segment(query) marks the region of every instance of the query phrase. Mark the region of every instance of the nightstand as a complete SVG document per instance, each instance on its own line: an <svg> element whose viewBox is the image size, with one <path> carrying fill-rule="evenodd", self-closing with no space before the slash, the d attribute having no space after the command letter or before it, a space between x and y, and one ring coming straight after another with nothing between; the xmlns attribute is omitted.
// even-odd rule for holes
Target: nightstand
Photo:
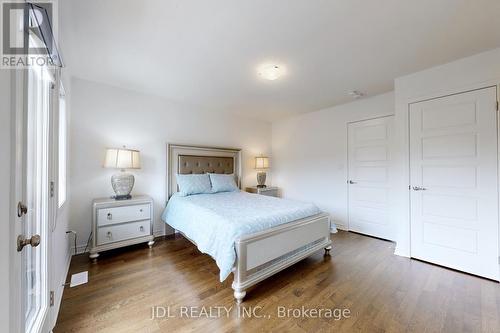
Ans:
<svg viewBox="0 0 500 333"><path fill-rule="evenodd" d="M246 192L269 196L275 197L279 197L279 191L278 187L273 187L269 186L264 188L259 188L255 186L253 187L248 187L246 188Z"/></svg>
<svg viewBox="0 0 500 333"><path fill-rule="evenodd" d="M99 256L99 252L140 243L147 242L150 248L154 245L153 226L154 215L153 206L153 199L147 196L135 196L128 200L117 200L109 198L95 199L92 206L93 215L92 226L93 237L90 252L90 258L95 260Z"/></svg>

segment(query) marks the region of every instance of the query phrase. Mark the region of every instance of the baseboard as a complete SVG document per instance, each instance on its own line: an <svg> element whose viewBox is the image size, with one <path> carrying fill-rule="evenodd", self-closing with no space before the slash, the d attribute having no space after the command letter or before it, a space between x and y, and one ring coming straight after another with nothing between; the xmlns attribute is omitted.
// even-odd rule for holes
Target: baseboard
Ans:
<svg viewBox="0 0 500 333"><path fill-rule="evenodd" d="M157 230L153 231L154 238L155 237L161 237L167 235L165 229L161 229L163 230Z"/></svg>
<svg viewBox="0 0 500 333"><path fill-rule="evenodd" d="M394 254L398 256L409 258L411 257L409 252L408 254L408 251L403 251L397 246L397 242L396 244L396 248L395 246Z"/></svg>
<svg viewBox="0 0 500 333"><path fill-rule="evenodd" d="M62 302L62 298L65 286L66 280L68 275L71 262L72 256L70 252L68 252L66 264L66 268L59 284L57 287L55 298L54 307L54 311L52 327L55 327L57 321L60 308Z"/></svg>
<svg viewBox="0 0 500 333"><path fill-rule="evenodd" d="M72 256L75 255L82 254L90 251L90 248L86 243L84 244L77 245L76 250L76 254L75 251L74 246L71 246L70 251L70 252ZM86 248L88 249L85 249Z"/></svg>
<svg viewBox="0 0 500 333"><path fill-rule="evenodd" d="M349 230L348 227L342 224L341 224L334 222L336 227L338 230L347 231Z"/></svg>

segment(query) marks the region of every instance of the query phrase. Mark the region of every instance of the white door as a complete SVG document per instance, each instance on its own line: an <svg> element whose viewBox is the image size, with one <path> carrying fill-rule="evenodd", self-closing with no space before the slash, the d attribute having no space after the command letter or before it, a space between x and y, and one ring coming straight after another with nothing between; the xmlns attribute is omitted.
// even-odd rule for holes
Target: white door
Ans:
<svg viewBox="0 0 500 333"><path fill-rule="evenodd" d="M496 280L498 279L498 190L496 88L492 87L417 103L410 105L410 162L411 204L411 256L416 258Z"/></svg>
<svg viewBox="0 0 500 333"><path fill-rule="evenodd" d="M52 159L53 121L52 116L53 76L46 67L32 66L26 73L23 79L24 84L18 85L16 92L22 93L24 106L20 113L16 115L16 180L17 214L18 218L16 222L17 244L17 252L16 263L18 279L12 282L18 296L13 311L18 317L17 332L42 333L51 331L50 290L51 267L50 262L50 225L55 216L55 200L50 184L53 163Z"/></svg>
<svg viewBox="0 0 500 333"><path fill-rule="evenodd" d="M391 182L391 162L394 115L375 119L349 123L348 128L348 170L349 230L385 239L394 240L394 229L391 224L389 209Z"/></svg>

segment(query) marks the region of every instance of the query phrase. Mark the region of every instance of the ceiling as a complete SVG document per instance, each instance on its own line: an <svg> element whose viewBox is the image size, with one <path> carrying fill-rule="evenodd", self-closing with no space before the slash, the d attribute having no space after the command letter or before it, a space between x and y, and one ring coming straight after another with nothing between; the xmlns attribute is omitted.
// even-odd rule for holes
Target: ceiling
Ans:
<svg viewBox="0 0 500 333"><path fill-rule="evenodd" d="M237 114L270 121L351 101L349 91L358 90L369 96L392 90L394 78L500 46L500 0L420 0L416 1L394 0L213 0L209 1L171 0L86 0L64 0L62 7L63 19L64 56L73 76L159 96L209 111ZM286 74L277 81L265 81L257 73L257 67L265 63L286 65Z"/></svg>

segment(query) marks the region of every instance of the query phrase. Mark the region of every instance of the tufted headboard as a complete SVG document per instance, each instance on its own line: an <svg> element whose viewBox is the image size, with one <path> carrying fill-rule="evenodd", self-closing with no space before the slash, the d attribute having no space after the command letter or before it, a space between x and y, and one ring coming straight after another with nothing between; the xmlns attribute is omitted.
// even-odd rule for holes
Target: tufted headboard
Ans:
<svg viewBox="0 0 500 333"><path fill-rule="evenodd" d="M172 194L178 191L176 179L176 174L187 174L214 173L235 174L236 182L239 187L241 186L241 149L200 146L172 144L167 144L167 198L170 198Z"/></svg>
<svg viewBox="0 0 500 333"><path fill-rule="evenodd" d="M234 157L210 156L178 155L178 174L200 174L207 173L230 174L234 172Z"/></svg>

